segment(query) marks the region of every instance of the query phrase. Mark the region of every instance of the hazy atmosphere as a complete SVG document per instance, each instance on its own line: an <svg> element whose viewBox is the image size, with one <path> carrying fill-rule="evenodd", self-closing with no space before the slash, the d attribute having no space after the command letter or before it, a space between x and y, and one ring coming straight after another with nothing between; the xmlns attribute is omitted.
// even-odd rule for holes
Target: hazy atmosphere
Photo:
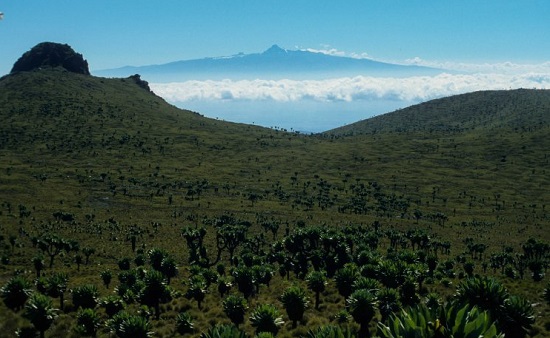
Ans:
<svg viewBox="0 0 550 338"><path fill-rule="evenodd" d="M7 74L17 57L41 41L66 42L86 57L93 75L110 76L109 70L132 66L128 71L141 74L156 93L177 106L197 111L209 117L310 132L318 132L431 99L455 94L487 89L550 88L550 46L548 42L550 2L542 1L404 1L393 2L357 1L312 3L307 1L192 1L116 1L73 2L69 1L6 1L0 4L3 18L0 22L0 74ZM144 73L142 66L161 65L185 60L226 59L262 53L275 44L284 51L301 51L343 58L364 59L393 64L434 67L439 72L428 74L402 74L364 71L342 73L337 69L312 76L301 74L299 68L280 73L278 78L260 72L245 78L234 72L221 78L209 78L209 74L197 73L190 77L163 79Z"/></svg>

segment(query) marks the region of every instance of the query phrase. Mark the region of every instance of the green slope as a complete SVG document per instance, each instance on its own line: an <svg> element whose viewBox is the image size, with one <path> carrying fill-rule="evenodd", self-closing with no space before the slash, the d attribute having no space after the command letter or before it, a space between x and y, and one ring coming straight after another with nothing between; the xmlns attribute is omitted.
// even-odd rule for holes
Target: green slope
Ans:
<svg viewBox="0 0 550 338"><path fill-rule="evenodd" d="M71 73L56 68L16 73L0 80L0 227L5 237L0 242L0 253L10 261L0 266L0 286L17 270L32 277L29 261L38 251L32 244L31 238L52 232L98 250L91 265L76 273L72 256L59 257L54 269L71 272L70 288L85 283L101 284L99 272L107 268L116 272L119 258L134 256L127 239L134 225L142 230L137 246L147 249L161 246L177 259L181 274L173 288L183 292L187 276L187 248L180 229L188 225L208 226L224 215L252 223L249 237L264 234L268 240L261 249L270 250L271 234L261 225L270 222L280 224L279 237L301 225L343 228L354 224L369 227L377 220L384 230L408 231L416 228L430 233L431 238L451 243L452 251L445 259L466 255L466 238L488 245L485 260L508 245L517 253L530 237L550 242L549 185L549 91L524 90L473 93L437 100L324 133L310 136L204 118L197 113L177 109L140 86L134 79L107 79ZM163 308L168 320L154 323L159 335L170 335L169 322L180 309L191 309L200 330L206 330L212 322L226 321L216 291L211 292L202 311L184 297ZM319 312L309 312L308 328L327 323L345 304L330 284L326 304ZM505 280L507 288L540 303L544 284L526 278ZM290 281L275 276L270 290L264 289L253 303L266 302L279 304L276 298L289 283L304 283L296 278ZM0 306L0 317L8 318L0 329L11 332L25 323L21 316ZM74 327L76 312L68 310L50 332L55 337ZM550 313L547 305L540 305L536 327L541 337L547 334L544 318ZM305 329L286 327L279 332L283 338L305 333ZM61 222L54 217L57 212L73 215L73 222ZM429 287L448 296L453 290L438 283ZM207 239L209 251L215 251L215 234L210 231ZM12 248L9 241L12 235L20 245ZM383 253L388 244L382 239ZM112 291L101 289L102 296Z"/></svg>
<svg viewBox="0 0 550 338"><path fill-rule="evenodd" d="M247 209L249 195L257 196L269 211L295 218L303 218L303 206L319 199L317 187L327 181L331 187L332 207L328 209L306 208L324 214L332 215L351 198L350 184L376 182L392 193L416 203L408 209L424 208L431 212L444 207L445 214L457 213L458 217L475 218L490 215L493 210L482 210L472 216L464 195L491 200L497 195L510 206L547 205L549 132L548 113L550 91L529 90L473 93L437 100L365 121L320 135L308 136L252 126L224 122L205 118L195 113L178 109L137 85L133 79L107 79L81 75L54 69L19 73L0 80L0 153L3 173L0 193L16 205L38 199L44 206L44 216L59 208L60 199L95 211L96 201L110 195L110 204L128 207L134 203L146 205L158 198L160 215L172 207L165 205L168 196L185 202L189 191L203 189L214 197L210 203L215 211L203 210L193 204L188 207L201 212L239 212ZM434 189L449 203L445 206L427 205L424 200L431 199ZM344 213L336 217L341 223L358 221L354 216ZM354 134L344 138L339 134ZM278 196L283 189L285 198Z"/></svg>
<svg viewBox="0 0 550 338"><path fill-rule="evenodd" d="M380 132L405 132L418 131L431 133L436 132L461 132L477 130L489 132L496 129L534 129L547 126L550 122L550 90L534 90L520 89L518 90L483 91L453 96L434 100L375 117L326 132L327 134L344 135L370 134Z"/></svg>

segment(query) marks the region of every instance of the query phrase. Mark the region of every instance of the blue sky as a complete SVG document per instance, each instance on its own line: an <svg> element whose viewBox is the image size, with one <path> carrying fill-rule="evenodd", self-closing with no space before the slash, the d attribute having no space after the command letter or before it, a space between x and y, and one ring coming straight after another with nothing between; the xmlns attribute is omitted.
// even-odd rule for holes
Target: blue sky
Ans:
<svg viewBox="0 0 550 338"><path fill-rule="evenodd" d="M5 74L20 55L39 42L48 41L67 43L87 58L92 69L112 68L127 65L157 64L177 60L263 51L275 43L287 48L332 48L350 53L365 53L376 59L400 62L417 57L430 61L536 63L550 60L550 0L447 0L366 1L254 0L215 1L209 0L194 1L178 0L149 1L139 0L103 0L85 1L63 0L1 0L0 8L5 17L0 23L0 73Z"/></svg>
<svg viewBox="0 0 550 338"><path fill-rule="evenodd" d="M157 0L100 0L86 1L64 0L0 0L0 11L4 14L0 24L0 75L7 74L18 57L38 43L46 41L67 43L88 60L91 71L129 65L138 66L209 57L261 52L275 44L287 49L303 49L337 55L366 57L381 61L432 66L467 73L405 79L360 77L328 79L319 81L209 81L166 84L151 84L154 92L180 107L193 109L207 116L242 122L306 131L321 131L416 103L439 97L485 89L550 88L550 0L375 0L320 1L302 0Z"/></svg>

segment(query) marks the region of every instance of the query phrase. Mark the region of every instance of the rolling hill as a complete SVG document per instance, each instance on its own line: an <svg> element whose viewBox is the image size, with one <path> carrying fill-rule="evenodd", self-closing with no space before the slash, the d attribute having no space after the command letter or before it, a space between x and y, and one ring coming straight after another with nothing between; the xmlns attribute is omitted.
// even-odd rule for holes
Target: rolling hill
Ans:
<svg viewBox="0 0 550 338"><path fill-rule="evenodd" d="M425 132L463 132L481 130L504 129L513 130L546 128L550 122L550 90L536 90L520 89L518 90L496 91L482 91L438 99L399 110L389 114L385 114L328 131L327 134L344 135L369 134L380 132L410 132L414 131Z"/></svg>
<svg viewBox="0 0 550 338"><path fill-rule="evenodd" d="M239 269L249 264L257 269L274 267L267 283L256 281L254 295L248 298L247 320L240 327L252 337L254 329L248 317L257 304L270 303L282 309L279 296L291 285L306 287L302 250L317 241L323 269L353 267L402 295L406 283L395 278L382 279L381 267L407 260L394 273L418 273L411 285L419 303L431 292L450 300L468 275L467 264L476 275L497 277L509 292L536 303L533 336L547 337L550 308L542 297L547 277L531 274L538 266L520 265L530 242L545 248L550 240L549 185L550 139L549 111L550 91L525 90L470 93L428 102L314 136L215 120L170 105L150 91L145 81L138 76L109 79L66 70L63 63L15 72L0 79L0 281L3 287L14 275L35 279L34 257L50 257L42 244L54 235L67 240L68 245L52 258L52 267L43 266L42 278L61 272L70 275L64 309L46 334L53 336L81 336L76 330L78 313L72 291L85 284L95 284L102 299L114 292L125 297L126 311L148 317L156 336L173 336L176 315L185 312L193 317L196 336L218 323L230 323L221 305L224 298L210 285L201 308L190 291L192 284L222 270L236 295ZM171 281L171 298L161 305L158 319L141 306L144 289L122 293L131 272L144 285L141 275L155 269L151 258L156 249L171 257L180 272ZM331 318L338 314L345 319L346 299L332 271L318 310L310 307L297 328L285 317L286 324L280 328L279 337L304 336L312 328L335 323ZM11 332L30 325L22 310L12 310L1 303L0 308L0 332ZM108 318L102 306L95 307L102 324L97 335L109 336ZM437 271L427 274L427 256L436 256ZM219 238L244 231L244 241L228 236L223 247ZM93 248L89 264L83 262L84 248ZM112 273L112 286L102 283L104 271ZM336 257L324 249L333 247L345 249ZM307 256L305 270L316 260ZM540 262L547 265L548 253L542 254ZM227 251L229 241L235 245L235 253ZM132 266L131 271L121 268L125 262ZM350 322L345 324L355 330L359 325ZM376 333L376 323L372 320L370 330ZM502 256L510 261L497 265Z"/></svg>

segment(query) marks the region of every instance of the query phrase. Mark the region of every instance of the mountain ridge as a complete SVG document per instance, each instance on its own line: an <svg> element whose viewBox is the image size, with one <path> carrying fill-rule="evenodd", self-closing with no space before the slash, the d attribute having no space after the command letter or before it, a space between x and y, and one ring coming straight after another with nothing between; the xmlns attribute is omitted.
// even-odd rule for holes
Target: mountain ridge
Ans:
<svg viewBox="0 0 550 338"><path fill-rule="evenodd" d="M151 81L160 82L166 82L192 80L219 80L227 78L236 79L252 79L256 78L275 79L289 78L294 79L310 79L331 77L364 75L373 76L397 76L434 75L444 72L439 69L413 65L400 65L365 59L337 56L303 50L290 50L274 45L262 52L247 54L242 53L226 57L210 57L198 59L174 61L158 65L132 66L94 71L94 75L109 77L125 77L137 72Z"/></svg>

